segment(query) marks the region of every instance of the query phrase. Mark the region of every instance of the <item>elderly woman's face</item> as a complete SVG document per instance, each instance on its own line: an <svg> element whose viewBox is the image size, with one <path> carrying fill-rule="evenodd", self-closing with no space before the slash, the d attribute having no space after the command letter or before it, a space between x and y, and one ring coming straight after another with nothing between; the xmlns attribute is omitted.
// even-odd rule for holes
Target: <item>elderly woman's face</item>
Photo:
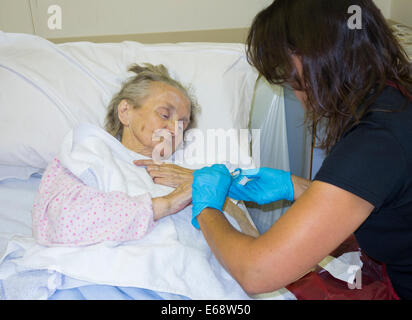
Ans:
<svg viewBox="0 0 412 320"><path fill-rule="evenodd" d="M188 127L191 113L191 105L189 99L177 88L161 82L154 82L150 89L150 93L139 108L127 107L127 103L124 99L119 105L119 118L124 126L122 140L122 144L132 150L150 157L156 145L163 142L164 133L168 132L172 138L172 153L179 146L183 137L183 131ZM127 114L120 114L126 111Z"/></svg>

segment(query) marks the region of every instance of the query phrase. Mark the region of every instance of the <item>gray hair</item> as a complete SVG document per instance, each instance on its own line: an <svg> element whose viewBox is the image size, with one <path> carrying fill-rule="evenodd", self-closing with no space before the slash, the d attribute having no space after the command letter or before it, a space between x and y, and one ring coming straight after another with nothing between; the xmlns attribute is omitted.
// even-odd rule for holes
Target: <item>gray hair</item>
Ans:
<svg viewBox="0 0 412 320"><path fill-rule="evenodd" d="M128 71L134 72L136 75L124 83L120 91L114 96L109 104L105 121L105 130L117 138L122 136L123 126L118 117L118 106L123 99L127 100L134 108L138 108L144 100L149 94L150 85L154 82L162 82L178 89L189 99L191 106L190 124L187 129L194 127L196 124L195 116L199 109L195 98L189 93L189 89L185 87L179 82L171 77L167 69L164 65L159 65L155 66L146 62L143 66L135 64L129 67Z"/></svg>

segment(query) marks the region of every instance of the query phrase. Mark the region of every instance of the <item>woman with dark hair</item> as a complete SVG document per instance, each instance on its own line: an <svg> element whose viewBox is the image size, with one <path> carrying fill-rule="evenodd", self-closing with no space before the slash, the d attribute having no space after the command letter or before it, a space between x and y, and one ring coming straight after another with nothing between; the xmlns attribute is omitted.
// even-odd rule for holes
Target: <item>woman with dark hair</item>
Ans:
<svg viewBox="0 0 412 320"><path fill-rule="evenodd" d="M214 254L246 291L252 294L268 292L284 287L301 277L354 233L361 248L368 256L384 264L395 291L401 298L412 299L412 66L406 54L393 35L383 16L372 0L277 0L255 17L248 38L248 59L270 83L291 86L305 109L309 125L322 123L324 132L321 145L328 155L313 182L297 177L288 172L267 168L251 171L240 171L236 177L231 177L225 168L217 165L194 172L193 193L193 223L199 225ZM290 209L264 234L257 238L248 237L234 230L220 212L225 196L263 204L285 199L295 201ZM361 11L361 28L353 28L349 22L353 15L349 8L355 4Z"/></svg>

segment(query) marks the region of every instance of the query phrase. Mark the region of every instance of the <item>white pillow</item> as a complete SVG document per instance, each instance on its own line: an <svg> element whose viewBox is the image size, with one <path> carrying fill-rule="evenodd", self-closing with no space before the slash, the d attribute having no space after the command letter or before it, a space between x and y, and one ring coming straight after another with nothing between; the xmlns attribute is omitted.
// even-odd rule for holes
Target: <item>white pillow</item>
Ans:
<svg viewBox="0 0 412 320"><path fill-rule="evenodd" d="M0 80L2 87L0 94L0 106L2 113L0 120L0 180L11 177L24 178L31 172L41 172L58 152L63 138L71 128L80 123L87 122L97 125L103 126L107 106L113 95L118 92L122 83L133 74L127 73L128 66L134 63L164 64L173 77L192 88L202 111L198 118L198 126L202 129L218 128L229 129L247 129L257 73L246 61L244 44L189 43L148 45L132 42L98 44L87 42L68 43L57 45L34 35L5 33L0 32Z"/></svg>

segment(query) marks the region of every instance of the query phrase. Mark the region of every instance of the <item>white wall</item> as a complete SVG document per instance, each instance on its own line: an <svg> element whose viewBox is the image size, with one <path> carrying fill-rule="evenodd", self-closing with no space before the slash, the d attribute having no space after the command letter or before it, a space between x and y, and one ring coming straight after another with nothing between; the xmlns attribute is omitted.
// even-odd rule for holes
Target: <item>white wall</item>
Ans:
<svg viewBox="0 0 412 320"><path fill-rule="evenodd" d="M412 0L392 0L391 7L391 19L402 23L412 27Z"/></svg>
<svg viewBox="0 0 412 320"><path fill-rule="evenodd" d="M30 12L30 5L28 0L0 0L0 30L11 32L26 33L34 33L32 18Z"/></svg>
<svg viewBox="0 0 412 320"><path fill-rule="evenodd" d="M35 33L44 37L53 38L125 34L136 34L225 29L247 28L256 14L273 0L0 0L0 29L9 32L16 32ZM412 26L412 0L374 0L386 17ZM47 11L48 6L58 4L62 10L62 30L49 30L47 23L50 16Z"/></svg>
<svg viewBox="0 0 412 320"><path fill-rule="evenodd" d="M44 37L53 38L126 34L155 33L200 30L247 28L251 23L254 16L262 9L270 4L273 0L0 0L0 28L5 31L14 32L33 32ZM52 5L59 5L62 10L62 30L50 30L47 23L50 16L47 9ZM27 17L33 16L33 26L28 25ZM16 23L24 27L17 28ZM12 13L8 10L13 7Z"/></svg>
<svg viewBox="0 0 412 320"><path fill-rule="evenodd" d="M381 10L385 17L390 19L407 25L412 26L412 0L374 0L376 4Z"/></svg>
<svg viewBox="0 0 412 320"><path fill-rule="evenodd" d="M391 16L391 4L393 0L374 0L375 4L379 7L385 17L385 18L389 19ZM406 0L408 1L412 1L412 0Z"/></svg>

